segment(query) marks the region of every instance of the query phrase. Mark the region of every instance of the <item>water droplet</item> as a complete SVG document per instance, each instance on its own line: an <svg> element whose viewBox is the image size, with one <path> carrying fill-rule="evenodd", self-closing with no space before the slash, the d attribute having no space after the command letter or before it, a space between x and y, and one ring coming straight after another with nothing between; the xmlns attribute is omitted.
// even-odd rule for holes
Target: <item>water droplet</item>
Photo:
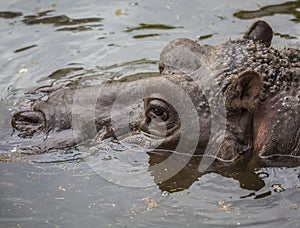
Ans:
<svg viewBox="0 0 300 228"><path fill-rule="evenodd" d="M128 4L130 5L129 6L133 7L138 5L138 3L136 2L132 2Z"/></svg>
<svg viewBox="0 0 300 228"><path fill-rule="evenodd" d="M161 194L162 197L168 197L169 196L169 192L165 191L164 190Z"/></svg>
<svg viewBox="0 0 300 228"><path fill-rule="evenodd" d="M261 172L257 173L259 178L262 179L268 178L269 176L269 174L265 172Z"/></svg>

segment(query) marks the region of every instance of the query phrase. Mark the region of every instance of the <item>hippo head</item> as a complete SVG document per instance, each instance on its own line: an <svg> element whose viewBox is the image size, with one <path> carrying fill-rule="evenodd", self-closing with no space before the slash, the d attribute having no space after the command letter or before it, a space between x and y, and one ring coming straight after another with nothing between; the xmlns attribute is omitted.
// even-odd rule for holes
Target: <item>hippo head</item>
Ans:
<svg viewBox="0 0 300 228"><path fill-rule="evenodd" d="M191 80L186 86L185 89L189 88L187 95L188 95L192 102L188 104L183 95L179 93L174 92L172 98L161 95L163 91L159 94L153 94L153 96L144 99L144 118L140 125L140 130L160 139L163 139L161 144L156 148L161 149L181 150L179 152L183 149L187 153L192 153L197 155L201 155L209 153L210 156L215 156L220 159L228 162L236 160L242 154L252 150L252 122L253 110L255 110L258 104L261 85L261 81L258 73L245 71L239 74L219 97L213 90L210 98L204 95L203 89L198 86L196 82ZM219 104L221 101L221 107L214 106ZM174 75L172 77L176 78L178 76ZM178 146L183 143L184 146Z"/></svg>
<svg viewBox="0 0 300 228"><path fill-rule="evenodd" d="M93 137L105 138L112 137L131 142L136 142L144 148L170 150L191 155L206 155L228 163L250 157L280 154L299 155L299 84L300 54L299 50L289 48L279 51L270 47L272 36L272 29L266 22L256 21L241 39L231 40L216 46L203 46L192 40L180 38L170 42L161 52L159 67L160 76L147 78L126 83L110 83L99 86L76 89L71 87L48 92L46 98L36 100L28 110L17 112L12 118L12 126L21 132L21 136L32 137L36 133L46 133L47 137L40 143L41 151L75 145ZM280 134L287 131L293 138ZM72 119L78 116L78 122Z"/></svg>
<svg viewBox="0 0 300 228"><path fill-rule="evenodd" d="M261 73L254 68L243 66L243 62L246 58L243 52L244 46L257 44L267 49L270 44L272 37L272 30L268 24L262 21L254 22L243 38L237 41L230 41L223 45L213 47L209 46L201 46L190 39L177 39L169 43L162 52L159 67L161 76L170 75L174 77L178 74L187 74L191 78L188 87L184 89L189 95L193 102L197 115L180 114L175 106L174 101L170 102L158 93L144 100L144 119L140 125L141 130L164 139L158 148L178 150L178 144L182 141L188 142L184 146L192 150L193 139L197 141L194 153L198 155L206 155L214 157L221 161L228 163L239 160L239 158L249 158L253 151L253 115L260 105L263 82ZM186 119L196 130L182 132L182 122ZM224 57L223 53L233 51L235 56L242 55L245 59L238 59L231 56ZM178 98L176 104L180 103L182 109L190 110L183 101ZM202 98L197 100L196 94L201 94ZM174 92L173 96L182 97ZM196 85L191 89L191 84Z"/></svg>

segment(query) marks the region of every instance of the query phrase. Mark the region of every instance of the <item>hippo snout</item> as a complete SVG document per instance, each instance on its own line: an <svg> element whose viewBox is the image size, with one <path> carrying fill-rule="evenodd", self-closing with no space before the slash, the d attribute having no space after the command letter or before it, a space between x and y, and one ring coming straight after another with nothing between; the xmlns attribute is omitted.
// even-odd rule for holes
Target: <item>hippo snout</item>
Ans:
<svg viewBox="0 0 300 228"><path fill-rule="evenodd" d="M12 118L11 123L13 128L16 129L21 132L21 135L24 136L30 137L36 132L40 131L40 130L45 128L46 123L44 114L42 112L38 111L22 111L15 113Z"/></svg>

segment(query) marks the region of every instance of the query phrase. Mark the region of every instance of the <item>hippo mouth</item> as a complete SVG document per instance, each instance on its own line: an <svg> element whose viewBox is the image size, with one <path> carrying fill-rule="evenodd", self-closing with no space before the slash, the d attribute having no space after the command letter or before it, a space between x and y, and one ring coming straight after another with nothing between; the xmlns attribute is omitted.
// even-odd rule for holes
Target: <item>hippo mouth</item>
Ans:
<svg viewBox="0 0 300 228"><path fill-rule="evenodd" d="M138 128L143 131L154 136L161 138L165 138L174 135L177 130L180 129L180 120L177 112L172 106L161 99L157 98L148 98L144 100L145 108L144 119Z"/></svg>

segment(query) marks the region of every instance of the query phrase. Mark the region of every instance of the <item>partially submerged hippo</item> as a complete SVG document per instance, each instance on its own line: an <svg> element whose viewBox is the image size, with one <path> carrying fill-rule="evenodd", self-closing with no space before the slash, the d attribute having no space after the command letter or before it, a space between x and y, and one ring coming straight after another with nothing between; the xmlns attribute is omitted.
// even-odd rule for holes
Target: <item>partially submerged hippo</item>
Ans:
<svg viewBox="0 0 300 228"><path fill-rule="evenodd" d="M32 103L30 110L18 111L12 118L12 125L22 137L31 137L38 152L44 152L50 149L70 147L91 138L98 140L113 137L121 141L138 144L143 147L154 149L166 149L193 155L207 155L225 163L238 161L246 165L271 156L283 156L296 157L300 155L300 79L300 51L292 48L286 48L280 51L270 47L273 34L271 27L265 21L256 21L241 39L231 40L217 46L202 46L189 39L177 39L169 43L161 53L159 66L160 76L138 80L133 82L113 83L99 86L80 88L62 88L53 91ZM46 135L40 142L34 142L35 136Z"/></svg>

